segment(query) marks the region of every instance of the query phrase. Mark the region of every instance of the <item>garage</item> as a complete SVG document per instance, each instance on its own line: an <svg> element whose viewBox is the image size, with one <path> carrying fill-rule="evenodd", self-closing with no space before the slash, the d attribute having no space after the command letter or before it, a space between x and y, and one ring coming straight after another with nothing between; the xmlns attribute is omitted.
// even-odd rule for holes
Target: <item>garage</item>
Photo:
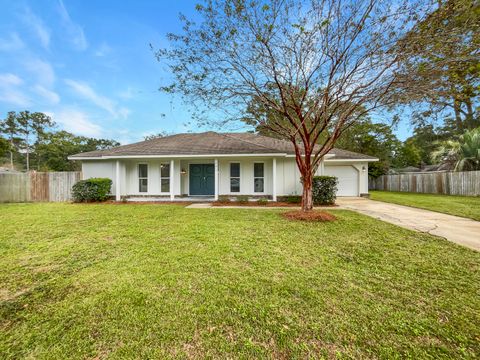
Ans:
<svg viewBox="0 0 480 360"><path fill-rule="evenodd" d="M359 196L359 175L357 170L353 166L349 165L334 165L328 166L326 165L324 169L325 175L333 176L337 177L339 181L338 186L337 196Z"/></svg>

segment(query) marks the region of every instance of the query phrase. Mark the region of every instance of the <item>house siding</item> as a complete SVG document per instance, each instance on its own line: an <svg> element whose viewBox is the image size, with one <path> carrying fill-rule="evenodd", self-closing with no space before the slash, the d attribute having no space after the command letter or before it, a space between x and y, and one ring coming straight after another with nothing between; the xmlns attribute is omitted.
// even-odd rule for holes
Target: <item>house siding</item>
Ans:
<svg viewBox="0 0 480 360"><path fill-rule="evenodd" d="M219 182L219 195L266 195L271 196L273 192L273 158L250 157L243 158L218 158ZM119 160L121 184L120 191L121 196L130 195L167 196L170 193L162 193L160 186L160 163L170 163L171 159L164 159L125 159ZM276 192L277 196L296 195L302 195L302 186L300 180L300 173L293 157L277 157ZM194 163L213 164L215 159L174 159L173 191L175 196L183 195L187 196L189 192L189 165ZM116 160L87 160L82 162L83 179L95 177L106 177L112 179L112 194L116 193ZM368 162L360 162L351 160L352 162L345 162L325 161L325 167L342 166L352 166L359 172L359 194L368 193ZM253 171L255 162L264 162L264 193L254 193L254 175ZM240 162L240 193L230 193L230 162ZM140 193L138 187L138 167L140 163L148 164L148 192ZM323 163L317 171L317 175L322 175L324 171ZM181 173L183 169L185 173Z"/></svg>

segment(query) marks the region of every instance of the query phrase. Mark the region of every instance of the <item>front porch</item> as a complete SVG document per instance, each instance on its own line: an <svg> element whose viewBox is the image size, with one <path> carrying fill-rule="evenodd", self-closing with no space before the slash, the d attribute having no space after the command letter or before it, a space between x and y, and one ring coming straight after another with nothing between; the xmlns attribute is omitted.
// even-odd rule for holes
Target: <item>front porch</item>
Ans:
<svg viewBox="0 0 480 360"><path fill-rule="evenodd" d="M165 197L157 197L153 196L153 197L148 196L144 197L131 196L123 198L125 201L130 202L171 202L172 200L169 196ZM177 196L172 201L179 202L196 202L201 203L208 202L212 202L216 201L215 197L209 196Z"/></svg>
<svg viewBox="0 0 480 360"><path fill-rule="evenodd" d="M276 201L277 197L277 158L244 157L228 158L140 158L116 159L112 162L114 175L112 192L117 202L122 200L140 202L148 201L165 202L175 201L184 202L209 202L218 200L223 195L234 198L238 196L247 196L251 198L266 198Z"/></svg>

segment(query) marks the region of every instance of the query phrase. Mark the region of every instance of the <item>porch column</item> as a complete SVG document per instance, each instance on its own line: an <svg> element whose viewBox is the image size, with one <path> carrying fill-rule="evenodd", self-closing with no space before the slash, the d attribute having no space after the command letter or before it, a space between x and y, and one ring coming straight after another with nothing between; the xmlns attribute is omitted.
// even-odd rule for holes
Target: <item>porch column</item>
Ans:
<svg viewBox="0 0 480 360"><path fill-rule="evenodd" d="M214 198L216 202L218 200L219 192L219 172L218 159L215 159L214 162L214 171L215 187Z"/></svg>
<svg viewBox="0 0 480 360"><path fill-rule="evenodd" d="M272 199L273 201L277 201L277 191L276 187L277 183L277 168L276 159L274 156L272 166Z"/></svg>
<svg viewBox="0 0 480 360"><path fill-rule="evenodd" d="M121 192L120 173L120 160L117 160L116 163L116 168L115 193L115 197L116 201L120 201L121 199Z"/></svg>
<svg viewBox="0 0 480 360"><path fill-rule="evenodd" d="M171 160L170 163L170 187L170 200L173 201L174 199L174 193L175 179L174 164L174 160Z"/></svg>

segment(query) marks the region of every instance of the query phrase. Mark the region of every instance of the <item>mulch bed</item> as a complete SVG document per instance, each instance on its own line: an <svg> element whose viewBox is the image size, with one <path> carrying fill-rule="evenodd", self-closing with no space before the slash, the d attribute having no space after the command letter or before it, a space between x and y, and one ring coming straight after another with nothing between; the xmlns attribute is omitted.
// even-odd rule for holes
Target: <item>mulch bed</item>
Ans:
<svg viewBox="0 0 480 360"><path fill-rule="evenodd" d="M322 222L335 221L337 218L333 215L327 212L323 211L312 211L306 212L300 210L296 211L291 211L285 212L280 215L289 220L309 221L316 222Z"/></svg>
<svg viewBox="0 0 480 360"><path fill-rule="evenodd" d="M259 207L257 206L268 207L298 207L301 205L296 203L278 202L269 202L265 204L260 204L255 201L241 202L234 201L226 202L217 201L212 203L212 206L242 206L249 207L254 206Z"/></svg>
<svg viewBox="0 0 480 360"><path fill-rule="evenodd" d="M100 205L98 204L107 205L132 205L130 204L139 205L182 205L187 206L192 204L195 202L179 201L125 201L127 202L122 201L106 200L108 201L100 202L85 202L73 203L76 204L82 204L86 205L93 204Z"/></svg>
<svg viewBox="0 0 480 360"><path fill-rule="evenodd" d="M269 202L265 204L260 204L255 201L243 202L229 201L231 202L222 202L218 201L212 203L212 206L230 206L259 207L257 206L266 207L299 207L302 205L299 203L277 202ZM322 205L322 207L336 207L339 205Z"/></svg>

